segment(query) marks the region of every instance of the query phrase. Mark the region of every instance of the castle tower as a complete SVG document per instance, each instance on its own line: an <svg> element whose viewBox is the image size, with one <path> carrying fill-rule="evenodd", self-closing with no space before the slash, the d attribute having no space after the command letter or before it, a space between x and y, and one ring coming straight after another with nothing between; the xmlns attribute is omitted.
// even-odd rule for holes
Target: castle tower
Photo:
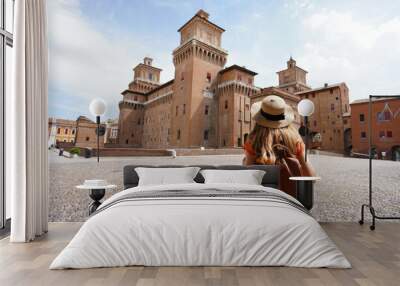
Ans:
<svg viewBox="0 0 400 286"><path fill-rule="evenodd" d="M301 68L296 65L296 61L291 57L287 62L287 69L277 72L279 79L279 88L291 93L299 92L309 90L311 89L307 85L306 78L308 72Z"/></svg>
<svg viewBox="0 0 400 286"><path fill-rule="evenodd" d="M153 66L152 65L153 58L145 57L142 64L140 63L133 69L134 73L133 81L130 82L128 88L121 93L123 95L123 99L119 104L119 123L118 142L119 144L128 145L136 147L142 147L143 126L144 118L144 107L143 103L148 100L148 93L160 86L160 77L161 69Z"/></svg>
<svg viewBox="0 0 400 286"><path fill-rule="evenodd" d="M134 73L134 77L133 81L129 85L129 89L133 91L144 92L148 92L160 85L160 74L162 70L156 67L152 66L153 59L148 57L144 57L143 63L140 63L133 69Z"/></svg>
<svg viewBox="0 0 400 286"><path fill-rule="evenodd" d="M178 30L181 36L180 45L173 52L173 61L175 69L174 96L172 100L171 123L171 145L178 147L197 147L201 146L210 147L214 147L218 144L216 140L217 134L216 125L217 107L215 103L214 94L212 91L219 71L223 68L226 62L227 52L221 48L221 37L224 30L208 20L209 14L200 9L193 17Z"/></svg>

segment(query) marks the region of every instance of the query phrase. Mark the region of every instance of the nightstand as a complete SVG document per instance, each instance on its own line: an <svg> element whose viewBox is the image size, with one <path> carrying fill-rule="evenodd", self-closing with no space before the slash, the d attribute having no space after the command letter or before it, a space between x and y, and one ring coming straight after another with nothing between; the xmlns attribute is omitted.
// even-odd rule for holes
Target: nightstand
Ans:
<svg viewBox="0 0 400 286"><path fill-rule="evenodd" d="M313 192L314 192L313 188L314 182L315 182L321 179L320 177L290 177L289 179L296 182L296 199L302 203L306 209L311 210L313 206L314 197Z"/></svg>
<svg viewBox="0 0 400 286"><path fill-rule="evenodd" d="M97 186L93 185L89 185L83 184L84 185L79 185L75 187L79 189L89 190L89 194L90 198L94 201L89 205L89 215L90 215L97 210L97 209L101 204L100 200L103 198L107 189L113 189L117 187L116 185L101 185Z"/></svg>

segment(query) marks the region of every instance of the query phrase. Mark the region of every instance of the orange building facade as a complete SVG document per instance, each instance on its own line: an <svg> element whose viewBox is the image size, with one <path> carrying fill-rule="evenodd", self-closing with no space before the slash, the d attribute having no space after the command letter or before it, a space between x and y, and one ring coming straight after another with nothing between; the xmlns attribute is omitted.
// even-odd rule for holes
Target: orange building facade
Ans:
<svg viewBox="0 0 400 286"><path fill-rule="evenodd" d="M372 145L373 151L378 158L400 161L400 99L392 98L381 98L379 99L374 99L372 103ZM369 154L369 131L368 127L369 117L369 99L364 100L357 100L351 103L351 109L352 113L351 117L352 133L352 149L355 154Z"/></svg>

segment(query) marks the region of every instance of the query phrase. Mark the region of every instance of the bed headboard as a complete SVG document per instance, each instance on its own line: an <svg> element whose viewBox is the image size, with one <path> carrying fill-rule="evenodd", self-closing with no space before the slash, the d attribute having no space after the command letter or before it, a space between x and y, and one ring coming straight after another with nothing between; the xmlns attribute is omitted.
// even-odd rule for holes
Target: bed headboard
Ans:
<svg viewBox="0 0 400 286"><path fill-rule="evenodd" d="M275 188L279 189L280 170L279 166L273 165L254 165L250 166L232 165L222 165L218 166L208 165L196 165L196 167L200 167L202 170L207 169L230 170L245 170L249 169L264 170L266 173L263 178L262 183L263 186ZM138 186L139 178L135 170L136 167L160 168L175 167L187 167L189 166L178 165L161 165L157 166L151 165L128 165L124 167L123 174L123 179L124 189L132 188ZM194 180L198 183L204 183L204 178L199 172ZM191 166L195 165L190 165Z"/></svg>

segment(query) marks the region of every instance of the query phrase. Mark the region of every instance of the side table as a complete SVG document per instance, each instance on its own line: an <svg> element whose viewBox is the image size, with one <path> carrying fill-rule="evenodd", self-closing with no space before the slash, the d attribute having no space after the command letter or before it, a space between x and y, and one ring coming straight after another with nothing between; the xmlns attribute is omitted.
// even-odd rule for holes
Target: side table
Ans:
<svg viewBox="0 0 400 286"><path fill-rule="evenodd" d="M90 198L94 201L89 205L89 215L90 215L97 210L97 209L101 204L100 200L103 198L107 189L112 189L118 187L115 185L106 185L102 186L86 185L79 185L75 187L78 189L82 189L89 190L89 194Z"/></svg>
<svg viewBox="0 0 400 286"><path fill-rule="evenodd" d="M320 177L291 177L288 179L296 182L296 199L302 203L306 209L311 210L313 206L314 198L314 192L313 188L314 182L315 182L321 179Z"/></svg>

